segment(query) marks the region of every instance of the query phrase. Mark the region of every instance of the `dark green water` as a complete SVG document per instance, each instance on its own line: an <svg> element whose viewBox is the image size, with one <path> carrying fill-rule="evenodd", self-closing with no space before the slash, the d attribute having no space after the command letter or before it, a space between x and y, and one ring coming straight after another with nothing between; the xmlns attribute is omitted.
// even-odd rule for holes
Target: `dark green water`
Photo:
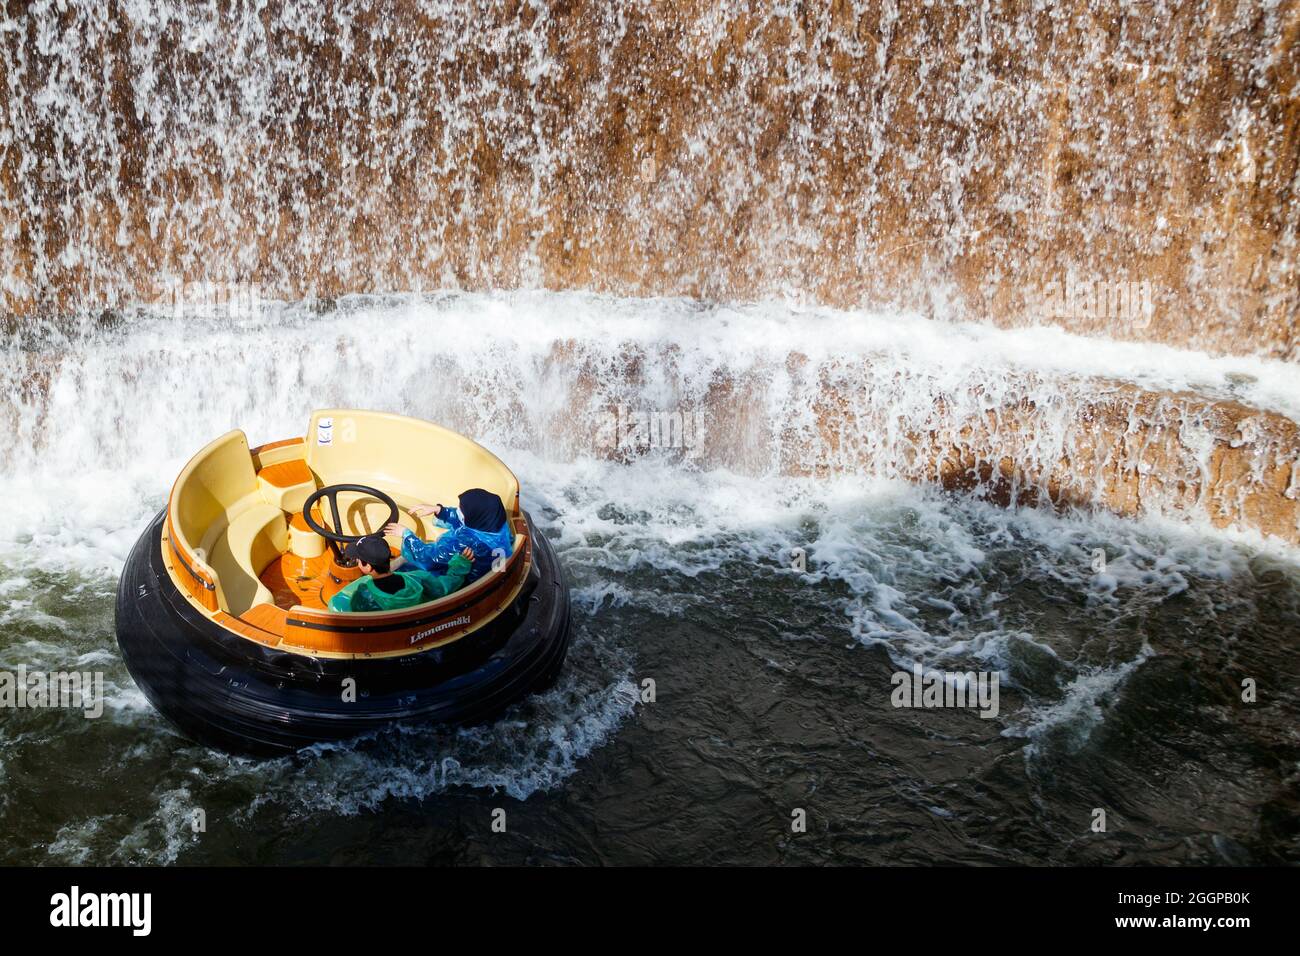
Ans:
<svg viewBox="0 0 1300 956"><path fill-rule="evenodd" d="M1185 532L1108 519L1006 512L901 486L798 485L778 490L722 473L678 480L651 466L586 465L571 469L538 462L528 479L541 503L534 506L570 571L580 614L568 668L557 688L487 727L461 731L406 727L360 742L266 763L229 758L188 744L146 705L115 656L111 574L0 571L6 593L4 667L104 670L109 702L100 720L61 710L8 711L1 736L3 862L356 863L602 862L607 863L1263 863L1298 859L1296 690L1300 683L1300 576L1288 561ZM890 675L914 659L945 670L996 669L1002 674L999 718L984 720L973 710L893 708ZM768 493L762 521L744 520L746 494ZM807 574L789 569L785 555L799 545L810 554ZM1094 574L1088 560L1094 546L1109 552L1108 577ZM1240 681L1257 680L1258 703L1241 702ZM1094 809L1106 810L1107 832L1091 832ZM806 812L807 832L791 831L796 809ZM506 832L492 831L494 810L505 810ZM645 680L654 680L654 702L642 700ZM206 831L194 833L194 811L202 810ZM711 482L706 502L689 489Z"/></svg>

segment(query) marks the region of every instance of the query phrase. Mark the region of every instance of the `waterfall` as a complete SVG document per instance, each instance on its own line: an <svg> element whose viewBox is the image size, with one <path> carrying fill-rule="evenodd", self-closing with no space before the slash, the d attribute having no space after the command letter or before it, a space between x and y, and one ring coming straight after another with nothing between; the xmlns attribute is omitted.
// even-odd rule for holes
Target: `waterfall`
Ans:
<svg viewBox="0 0 1300 956"><path fill-rule="evenodd" d="M1003 331L980 325L938 324L917 316L793 308L785 305L710 306L687 300L628 300L582 293L445 293L382 298L352 297L327 312L262 303L245 317L143 313L73 342L63 338L0 352L8 444L0 453L0 474L11 488L65 489L75 517L111 488L135 482L156 501L190 453L226 429L243 428L252 444L300 435L313 408L343 406L388 409L440 422L502 452L525 451L557 463L652 460L700 472L723 470L769 479L847 475L938 484L1024 505L1099 507L1260 531L1296 542L1300 383L1281 363L1253 358L1213 358L1152 345L1094 342L1051 329ZM43 525L51 516L39 506L30 519Z"/></svg>
<svg viewBox="0 0 1300 956"><path fill-rule="evenodd" d="M180 283L250 283L276 299L431 289L580 288L620 295L752 300L785 296L842 308L891 308L1012 327L1048 324L1091 335L1293 360L1299 309L1296 92L1300 5L1259 0L1231 4L1093 0L1065 9L1050 3L717 2L546 3L539 0L336 0L332 2L5 0L0 9L0 312L19 325L159 301Z"/></svg>

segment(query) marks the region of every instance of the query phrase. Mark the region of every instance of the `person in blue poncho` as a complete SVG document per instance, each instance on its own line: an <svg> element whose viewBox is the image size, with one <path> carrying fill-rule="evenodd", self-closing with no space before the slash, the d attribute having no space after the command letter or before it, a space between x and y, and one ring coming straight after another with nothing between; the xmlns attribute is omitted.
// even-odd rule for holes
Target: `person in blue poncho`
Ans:
<svg viewBox="0 0 1300 956"><path fill-rule="evenodd" d="M413 531L398 524L390 524L383 530L386 535L401 535L401 555L405 562L435 574L446 574L451 559L466 548L471 549L474 556L466 584L473 582L492 569L495 560L509 558L513 548L513 533L509 523L506 510L499 496L480 488L464 491L459 497L459 508L423 504L411 509L411 514L417 516L432 515L439 526L449 530L432 542L422 541Z"/></svg>

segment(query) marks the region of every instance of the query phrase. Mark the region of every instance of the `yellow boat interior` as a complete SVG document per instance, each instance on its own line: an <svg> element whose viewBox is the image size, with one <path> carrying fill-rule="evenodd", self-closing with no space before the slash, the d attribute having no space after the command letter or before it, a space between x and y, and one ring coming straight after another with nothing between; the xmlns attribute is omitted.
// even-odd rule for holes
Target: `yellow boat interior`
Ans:
<svg viewBox="0 0 1300 956"><path fill-rule="evenodd" d="M329 657L377 657L419 653L464 637L494 619L518 597L528 575L531 548L515 475L496 456L468 438L434 424L390 413L328 408L313 412L305 435L250 448L242 430L232 430L208 444L189 461L172 486L161 545L168 572L183 596L212 620L239 636L290 652ZM360 573L339 563L325 538L311 529L301 513L306 502L319 488L340 484L367 485L388 495L397 506L399 522L429 541L443 533L431 517L415 517L410 510L422 502L455 505L460 492L477 486L499 494L515 532L513 553L493 571L451 595L402 611L338 613L327 609L329 598ZM316 524L346 535L379 533L390 516L389 505L366 493L339 491L337 516L325 497L312 507ZM400 540L389 535L389 547L396 556Z"/></svg>

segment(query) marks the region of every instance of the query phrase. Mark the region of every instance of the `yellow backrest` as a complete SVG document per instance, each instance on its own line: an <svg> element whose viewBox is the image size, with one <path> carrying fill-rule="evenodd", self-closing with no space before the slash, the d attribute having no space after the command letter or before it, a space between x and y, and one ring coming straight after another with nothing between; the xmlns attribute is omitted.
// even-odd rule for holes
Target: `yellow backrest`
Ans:
<svg viewBox="0 0 1300 956"><path fill-rule="evenodd" d="M197 453L184 468L174 484L169 508L172 527L184 549L193 555L208 530L220 519L224 520L229 510L236 503L257 491L257 481L246 437L242 430L232 430L209 444Z"/></svg>
<svg viewBox="0 0 1300 956"><path fill-rule="evenodd" d="M328 408L314 412L306 437L306 462L323 484L356 483L372 486L397 498L456 506L457 495L468 488L481 487L499 495L511 515L518 513L519 482L509 468L494 455L472 441L438 425L390 413ZM341 495L341 508L346 506Z"/></svg>

